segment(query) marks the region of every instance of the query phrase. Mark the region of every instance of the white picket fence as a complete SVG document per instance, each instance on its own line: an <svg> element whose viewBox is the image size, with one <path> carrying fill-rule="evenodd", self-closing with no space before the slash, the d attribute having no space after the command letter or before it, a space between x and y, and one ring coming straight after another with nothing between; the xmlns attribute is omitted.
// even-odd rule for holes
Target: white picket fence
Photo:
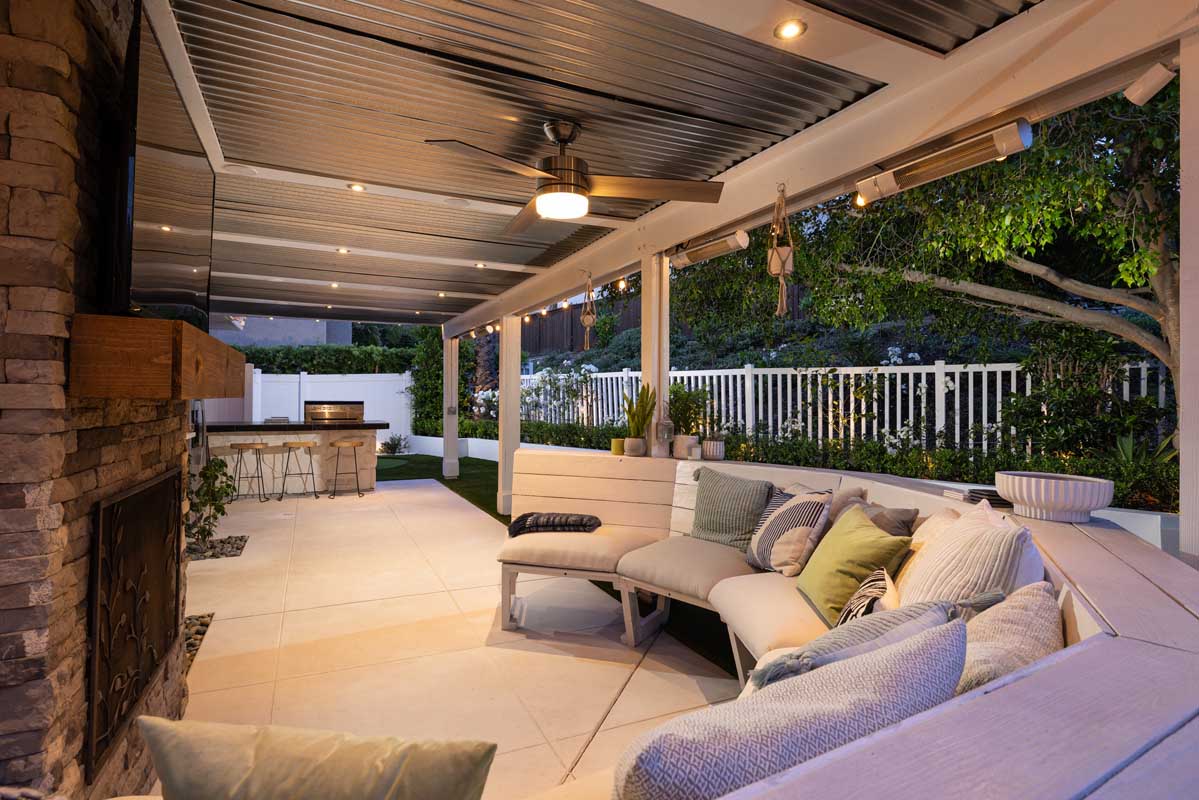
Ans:
<svg viewBox="0 0 1199 800"><path fill-rule="evenodd" d="M671 382L708 392L710 416L724 423L743 427L746 431L771 434L794 433L818 440L904 437L932 444L940 439L958 447L990 449L1003 433L1003 405L1011 395L1031 392L1031 380L1017 363L983 364L949 364L939 361L929 365L792 369L746 367L739 369L671 371ZM526 397L523 417L532 420L596 424L624 422L623 397L636 394L640 386L640 372L626 369L621 372L581 374L572 381L548 381L536 375L521 377ZM1169 374L1160 362L1130 362L1123 381L1123 398L1149 396L1165 407Z"/></svg>

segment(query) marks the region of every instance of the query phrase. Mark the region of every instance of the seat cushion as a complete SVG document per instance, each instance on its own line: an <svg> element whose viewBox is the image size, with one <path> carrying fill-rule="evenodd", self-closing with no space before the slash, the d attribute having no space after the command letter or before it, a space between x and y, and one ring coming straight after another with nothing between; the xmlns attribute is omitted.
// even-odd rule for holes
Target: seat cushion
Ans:
<svg viewBox="0 0 1199 800"><path fill-rule="evenodd" d="M649 584L691 598L707 601L712 588L722 580L735 576L751 574L755 571L746 563L744 552L733 547L688 536L672 536L631 552L621 558L617 570L618 574L635 582Z"/></svg>
<svg viewBox="0 0 1199 800"><path fill-rule="evenodd" d="M497 556L500 562L557 568L613 573L622 557L634 550L645 547L667 536L668 532L645 528L613 525L604 525L592 532L546 532L525 534L507 540Z"/></svg>
<svg viewBox="0 0 1199 800"><path fill-rule="evenodd" d="M756 657L775 649L803 645L827 633L829 628L820 614L796 589L794 580L774 571L729 578L716 585L707 598L737 637Z"/></svg>

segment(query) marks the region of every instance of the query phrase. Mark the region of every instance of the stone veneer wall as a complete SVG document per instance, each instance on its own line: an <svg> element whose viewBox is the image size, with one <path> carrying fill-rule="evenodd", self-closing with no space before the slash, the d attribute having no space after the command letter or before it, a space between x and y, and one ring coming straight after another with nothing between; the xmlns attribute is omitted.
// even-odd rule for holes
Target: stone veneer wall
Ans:
<svg viewBox="0 0 1199 800"><path fill-rule="evenodd" d="M97 198L107 193L97 132L102 109L118 97L123 43L132 21L132 0L0 0L0 607L0 785L31 786L72 798L103 798L146 791L153 781L148 755L135 729L130 728L91 787L84 784L81 756L84 743L88 578L93 512L98 502L178 465L186 466L186 404L71 399L66 394L66 348L74 312L85 311L97 275L98 235L104 231ZM186 701L182 636L138 711L179 717Z"/></svg>

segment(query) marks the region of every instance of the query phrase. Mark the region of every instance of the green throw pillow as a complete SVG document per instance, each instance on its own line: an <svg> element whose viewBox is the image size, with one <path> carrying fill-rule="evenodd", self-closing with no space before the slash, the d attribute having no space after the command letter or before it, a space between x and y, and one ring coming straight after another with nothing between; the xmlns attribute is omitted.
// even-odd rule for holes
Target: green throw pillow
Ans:
<svg viewBox="0 0 1199 800"><path fill-rule="evenodd" d="M743 479L706 467L697 470L697 489L695 511L691 536L737 548L743 552L747 550L760 517L774 490L773 484L767 481Z"/></svg>
<svg viewBox="0 0 1199 800"><path fill-rule="evenodd" d="M387 737L359 737L344 733L273 726L237 725L170 720L143 716L138 721L167 798L174 800L425 800L480 800L497 745L478 741L408 741Z"/></svg>
<svg viewBox="0 0 1199 800"><path fill-rule="evenodd" d="M861 508L852 507L845 511L820 542L797 580L797 588L815 607L830 626L835 624L843 608L866 577L879 568L885 568L891 575L909 549L911 537L891 535L874 525Z"/></svg>

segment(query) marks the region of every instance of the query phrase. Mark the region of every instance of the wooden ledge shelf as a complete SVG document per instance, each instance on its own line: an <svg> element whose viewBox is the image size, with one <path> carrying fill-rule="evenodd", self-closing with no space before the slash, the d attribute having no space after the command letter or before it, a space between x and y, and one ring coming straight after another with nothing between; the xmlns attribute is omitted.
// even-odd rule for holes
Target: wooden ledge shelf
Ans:
<svg viewBox="0 0 1199 800"><path fill-rule="evenodd" d="M146 318L80 314L73 317L70 337L68 395L73 397L160 400L180 400L243 397L245 357L235 349L182 321Z"/></svg>

